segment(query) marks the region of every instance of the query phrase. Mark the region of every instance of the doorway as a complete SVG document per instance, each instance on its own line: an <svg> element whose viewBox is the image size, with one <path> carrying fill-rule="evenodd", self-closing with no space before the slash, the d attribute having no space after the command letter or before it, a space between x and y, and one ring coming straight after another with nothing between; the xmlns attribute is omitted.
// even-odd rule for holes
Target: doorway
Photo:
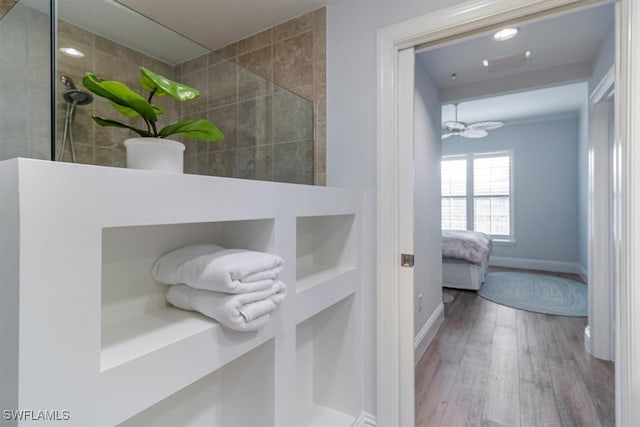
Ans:
<svg viewBox="0 0 640 427"><path fill-rule="evenodd" d="M532 17L546 16L569 9L586 6L587 2L562 1L546 2L535 1L527 4L483 4L465 5L440 11L380 31L378 39L379 62L378 147L378 199L391 202L378 207L378 317L385 326L378 330L378 414L380 424L413 424L413 414L408 413L401 403L407 392L407 374L401 362L410 359L406 353L411 348L402 329L403 315L397 305L406 291L401 284L414 276L389 260L396 260L402 249L413 250L413 242L402 240L409 235L407 228L412 226L401 220L408 206L403 202L401 210L396 202L402 200L402 192L406 192L403 179L411 175L403 170L407 158L402 142L403 131L402 101L407 79L413 80L413 64L409 58L413 53L413 47L425 43L438 43L485 29L495 28ZM631 298L620 305L618 335L624 338L617 343L624 351L617 352L618 372L625 371L631 366L630 351L636 344L628 331L634 321L630 310L638 297L630 286L629 278L638 273L631 266L630 250L628 244L635 235L620 233L616 246L620 247L621 291ZM637 416L636 409L623 403L632 401L634 390L630 379L624 379L618 374L617 410L619 423L629 422ZM619 113L616 120L624 138L619 138L621 151L636 154L628 147L633 126L630 111L634 107L625 99L618 99ZM630 53L618 43L616 61L625 68L619 68L619 90L629 84L629 73L634 69L627 60ZM631 2L621 2L616 29L618 42L620 32L630 31L624 21L634 17L635 8ZM620 183L623 188L638 178L634 175L624 176L632 170L623 162L620 174L625 179ZM632 222L625 213L621 227L630 227ZM622 200L622 206L626 213L633 208ZM622 198L633 199L633 194L621 192ZM623 38L622 45L629 41Z"/></svg>

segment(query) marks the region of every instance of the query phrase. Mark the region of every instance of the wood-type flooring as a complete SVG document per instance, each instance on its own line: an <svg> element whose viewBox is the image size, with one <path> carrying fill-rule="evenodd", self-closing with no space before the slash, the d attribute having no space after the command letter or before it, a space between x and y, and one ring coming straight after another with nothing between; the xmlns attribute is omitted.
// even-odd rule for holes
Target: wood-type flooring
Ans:
<svg viewBox="0 0 640 427"><path fill-rule="evenodd" d="M425 353L416 366L415 374L416 426L601 426L615 425L614 380L614 364L591 357L584 349L584 330L586 318L554 316L524 311L499 305L482 298L473 291L447 289L456 299L445 306L445 320Z"/></svg>

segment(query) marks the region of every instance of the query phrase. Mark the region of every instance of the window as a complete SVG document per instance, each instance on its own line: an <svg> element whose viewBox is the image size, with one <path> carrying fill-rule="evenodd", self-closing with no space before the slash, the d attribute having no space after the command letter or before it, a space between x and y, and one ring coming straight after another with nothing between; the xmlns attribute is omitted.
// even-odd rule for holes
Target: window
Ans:
<svg viewBox="0 0 640 427"><path fill-rule="evenodd" d="M512 154L507 152L501 153L475 154L444 158L441 163L442 201L442 230L473 230L487 233L497 239L512 240L513 236L512 205Z"/></svg>
<svg viewBox="0 0 640 427"><path fill-rule="evenodd" d="M467 159L442 160L441 173L442 213L442 228L449 230L467 230L467 201L466 197L467 191Z"/></svg>

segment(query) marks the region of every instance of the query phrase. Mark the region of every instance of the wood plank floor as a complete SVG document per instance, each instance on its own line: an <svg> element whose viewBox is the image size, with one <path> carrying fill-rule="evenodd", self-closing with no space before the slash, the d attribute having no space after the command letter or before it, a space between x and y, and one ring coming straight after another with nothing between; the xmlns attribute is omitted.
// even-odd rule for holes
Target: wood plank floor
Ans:
<svg viewBox="0 0 640 427"><path fill-rule="evenodd" d="M445 305L445 320L431 344L417 365L415 382L416 400L416 426L610 426L614 425L614 364L593 358L584 350L583 335L586 318L554 316L528 312L499 305L481 298L476 292L448 289L455 297L454 301Z"/></svg>

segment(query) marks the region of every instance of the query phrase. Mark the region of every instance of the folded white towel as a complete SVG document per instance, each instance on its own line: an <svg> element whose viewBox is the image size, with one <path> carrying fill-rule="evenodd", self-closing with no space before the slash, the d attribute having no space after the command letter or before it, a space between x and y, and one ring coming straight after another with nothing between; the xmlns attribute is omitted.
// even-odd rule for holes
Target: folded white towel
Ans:
<svg viewBox="0 0 640 427"><path fill-rule="evenodd" d="M162 256L157 260L152 268L152 275L157 281L167 284L185 284L198 289L230 293L244 293L265 290L272 286L283 268L283 261L281 257L271 254L260 252L237 249L225 249L217 245L209 244L200 244L181 247Z"/></svg>
<svg viewBox="0 0 640 427"><path fill-rule="evenodd" d="M281 281L276 281L270 288L261 291L241 294L228 294L197 289L184 285L169 286L165 299L171 304L182 309L199 312L218 321L222 324L232 329L242 331L249 331L258 329L268 322L271 313L286 297L287 286Z"/></svg>

